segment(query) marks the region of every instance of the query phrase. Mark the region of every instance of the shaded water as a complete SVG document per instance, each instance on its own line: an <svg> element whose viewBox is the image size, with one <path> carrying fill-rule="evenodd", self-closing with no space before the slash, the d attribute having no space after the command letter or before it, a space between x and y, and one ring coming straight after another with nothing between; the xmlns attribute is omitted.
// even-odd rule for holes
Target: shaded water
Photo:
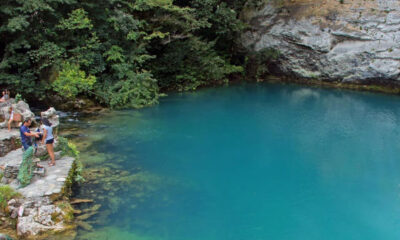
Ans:
<svg viewBox="0 0 400 240"><path fill-rule="evenodd" d="M203 90L192 93L173 94L161 100L159 105L147 109L114 112L101 119L92 121L77 131L81 134L74 140L82 145L82 160L87 165L86 182L77 193L77 197L91 197L101 204L100 213L87 221L97 229L90 233L83 230L79 232L78 239L236 240L297 239L301 240L340 239L400 239L400 97L335 90L325 90L275 84L255 84Z"/></svg>

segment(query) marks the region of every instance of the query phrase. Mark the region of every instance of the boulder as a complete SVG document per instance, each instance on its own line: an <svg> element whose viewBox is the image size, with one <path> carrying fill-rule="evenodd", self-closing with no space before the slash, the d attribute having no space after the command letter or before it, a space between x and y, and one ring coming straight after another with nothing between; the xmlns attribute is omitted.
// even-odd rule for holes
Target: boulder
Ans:
<svg viewBox="0 0 400 240"><path fill-rule="evenodd" d="M35 156L37 157L41 157L46 155L47 154L47 150L45 145L43 144L39 144L36 151Z"/></svg>
<svg viewBox="0 0 400 240"><path fill-rule="evenodd" d="M8 102L0 104L0 115L4 120L4 122L0 124L0 127L5 127L7 126L7 122L10 117L9 109L11 105L13 108L14 114L20 114L22 118L22 121L27 118L31 118L33 122L34 120L35 122L35 116L31 110L30 109L28 104L23 101L20 101L16 104L14 100L9 100ZM19 126L18 125L20 124L15 122L13 127Z"/></svg>
<svg viewBox="0 0 400 240"><path fill-rule="evenodd" d="M35 120L34 118L35 116L31 110L30 109L28 104L23 101L19 101L17 104L13 104L14 112L22 115L22 120L26 119L27 118L31 118L34 122Z"/></svg>
<svg viewBox="0 0 400 240"><path fill-rule="evenodd" d="M56 111L55 108L52 107L47 110L48 111L41 112L41 117L43 118L47 118L50 122L51 123L53 128L57 128L55 127L59 126L59 116Z"/></svg>

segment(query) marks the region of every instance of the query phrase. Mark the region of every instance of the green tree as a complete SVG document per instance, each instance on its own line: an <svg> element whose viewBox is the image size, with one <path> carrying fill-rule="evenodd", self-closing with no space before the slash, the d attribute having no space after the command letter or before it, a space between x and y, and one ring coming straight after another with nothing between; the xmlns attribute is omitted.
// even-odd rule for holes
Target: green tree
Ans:
<svg viewBox="0 0 400 240"><path fill-rule="evenodd" d="M62 68L56 80L52 84L56 92L61 96L67 98L73 98L82 93L87 93L92 90L93 86L96 81L95 77L91 75L86 76L86 74L84 71L80 70L79 65L66 62L62 64Z"/></svg>
<svg viewBox="0 0 400 240"><path fill-rule="evenodd" d="M245 4L245 0L108 0L101 1L89 0L82 1L69 0L3 0L0 10L0 86L6 87L20 93L28 100L44 100L55 94L68 99L83 95L94 98L99 102L115 108L140 107L157 103L159 92L168 89L190 90L203 85L217 84L228 81L231 74L242 72L243 57L237 53L235 40L244 26L239 17L239 13Z"/></svg>

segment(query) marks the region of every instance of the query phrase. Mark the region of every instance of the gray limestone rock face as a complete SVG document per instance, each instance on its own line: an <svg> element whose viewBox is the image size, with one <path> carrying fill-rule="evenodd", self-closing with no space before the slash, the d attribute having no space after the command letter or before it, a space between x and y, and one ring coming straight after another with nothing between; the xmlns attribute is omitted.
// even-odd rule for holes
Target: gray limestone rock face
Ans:
<svg viewBox="0 0 400 240"><path fill-rule="evenodd" d="M360 0L346 1L342 4L337 1L322 0L308 1L293 0L280 5L269 3L258 9L248 8L243 11L242 16L249 26L249 31L245 31L241 37L241 44L250 52L259 52L266 49L278 50L280 54L278 58L272 61L275 69L278 73L290 76L334 81L353 82L388 81L395 83L400 80L400 1L394 0L387 0L365 1Z"/></svg>

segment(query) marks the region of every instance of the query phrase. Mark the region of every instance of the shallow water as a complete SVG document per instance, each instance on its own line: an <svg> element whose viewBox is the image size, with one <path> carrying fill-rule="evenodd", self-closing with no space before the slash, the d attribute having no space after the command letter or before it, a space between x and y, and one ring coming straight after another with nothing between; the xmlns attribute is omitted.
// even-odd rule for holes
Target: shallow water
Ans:
<svg viewBox="0 0 400 240"><path fill-rule="evenodd" d="M222 88L201 90L193 93L173 94L161 100L159 105L147 109L114 112L101 120L93 121L86 125L77 142L94 143L82 151L82 160L89 170L107 167L107 171L97 178L92 176L77 193L77 197L90 197L102 204L101 213L88 220L97 230L91 233L81 230L77 239L238 240L295 239L299 240L342 239L386 239L400 239L400 97L336 90L316 89L290 85L268 84L251 84ZM106 177L122 178L114 182Z"/></svg>

